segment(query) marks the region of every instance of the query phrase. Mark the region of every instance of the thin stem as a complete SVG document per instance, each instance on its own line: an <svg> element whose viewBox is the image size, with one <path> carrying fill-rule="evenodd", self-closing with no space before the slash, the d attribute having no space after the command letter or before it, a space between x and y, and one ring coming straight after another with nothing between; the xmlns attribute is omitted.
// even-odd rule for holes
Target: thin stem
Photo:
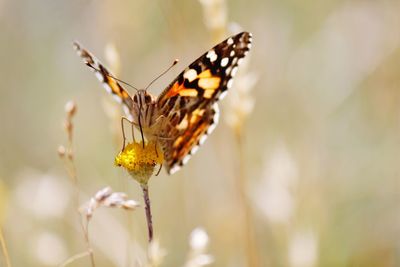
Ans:
<svg viewBox="0 0 400 267"><path fill-rule="evenodd" d="M87 251L80 253L73 256L69 258L64 262L60 265L58 266L60 267L64 267L77 260L84 257L88 256L89 252L90 251Z"/></svg>
<svg viewBox="0 0 400 267"><path fill-rule="evenodd" d="M143 194L145 205L146 216L148 228L148 234L149 244L153 239L153 227L152 220L151 207L148 189L148 185L147 183L145 184L141 184L142 190L143 190Z"/></svg>
<svg viewBox="0 0 400 267"><path fill-rule="evenodd" d="M76 210L80 219L79 220L82 231L86 245L87 253L88 253L90 257L91 267L95 267L95 264L93 251L90 244L89 238L88 221L86 222L86 226L84 225L82 215L79 211L79 189L75 165L72 159L70 162L71 163L70 174L72 179L74 183L75 191L75 200Z"/></svg>
<svg viewBox="0 0 400 267"><path fill-rule="evenodd" d="M243 137L240 131L236 131L236 138L238 149L239 159L237 180L237 184L240 202L242 212L243 216L243 227L245 242L245 249L247 261L247 266L252 267L259 267L259 260L255 238L253 226L252 215L251 209L246 196L246 182L244 166L245 164L243 144Z"/></svg>
<svg viewBox="0 0 400 267"><path fill-rule="evenodd" d="M87 248L87 252L89 253L91 264L92 267L95 267L95 263L93 251L90 245L89 234L89 220L86 220L86 225L85 227L81 218L81 225L83 229L84 236Z"/></svg>
<svg viewBox="0 0 400 267"><path fill-rule="evenodd" d="M133 218L130 213L126 213L126 228L129 233L129 234L126 241L126 257L124 266L135 266L133 263L134 259L134 255L131 252L133 248L133 245L135 233L133 226L134 226L134 222ZM123 188L127 188L127 191L128 189L130 194L131 192L130 188L128 185L129 180L127 179L121 179Z"/></svg>
<svg viewBox="0 0 400 267"><path fill-rule="evenodd" d="M94 258L93 251L90 246L88 228L88 221L85 226L82 218L82 214L79 211L79 205L80 201L79 196L80 196L78 179L77 172L74 160L74 155L73 128L72 115L68 113L67 119L67 123L72 127L67 129L68 144L68 148L67 150L69 153L64 163L66 169L69 176L72 181L75 190L74 205L76 208L76 212L78 213L80 226L82 231L84 235L84 239L86 244L87 253L90 255L91 267L95 267L95 263Z"/></svg>
<svg viewBox="0 0 400 267"><path fill-rule="evenodd" d="M76 169L74 163L72 159L69 159L68 162L64 162L65 168L73 183L75 192L74 205L79 218L80 218L79 221L82 232L83 233L87 251L86 255L90 255L91 263L91 267L95 267L94 257L93 252L90 245L88 233L88 225L85 226L83 222L82 215L79 211L79 189Z"/></svg>
<svg viewBox="0 0 400 267"><path fill-rule="evenodd" d="M0 227L0 241L3 254L5 259L6 265L6 267L11 267L11 263L8 251L6 245L5 240L1 226Z"/></svg>

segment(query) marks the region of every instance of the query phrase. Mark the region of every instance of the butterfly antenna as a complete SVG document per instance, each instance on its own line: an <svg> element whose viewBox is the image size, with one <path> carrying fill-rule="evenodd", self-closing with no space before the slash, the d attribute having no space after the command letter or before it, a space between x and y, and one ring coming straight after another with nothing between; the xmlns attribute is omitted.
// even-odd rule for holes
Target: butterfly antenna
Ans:
<svg viewBox="0 0 400 267"><path fill-rule="evenodd" d="M100 70L89 64L85 64L89 67L95 70L96 71L100 72L106 75L107 76L112 78L119 82L121 82L121 83L126 85L136 90L137 92L139 89L128 83L123 81L108 73L105 73Z"/></svg>
<svg viewBox="0 0 400 267"><path fill-rule="evenodd" d="M177 59L175 59L171 66L170 66L164 71L149 83L147 87L144 89L146 90L157 80L161 77L166 73L180 61Z"/></svg>

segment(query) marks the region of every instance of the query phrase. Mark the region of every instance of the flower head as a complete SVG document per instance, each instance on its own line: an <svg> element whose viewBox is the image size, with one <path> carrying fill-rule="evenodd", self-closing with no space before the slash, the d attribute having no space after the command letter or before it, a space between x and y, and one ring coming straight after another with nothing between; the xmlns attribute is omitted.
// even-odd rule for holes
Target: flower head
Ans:
<svg viewBox="0 0 400 267"><path fill-rule="evenodd" d="M116 156L115 161L115 165L124 167L131 175L135 180L142 184L146 184L149 178L153 175L156 165L161 165L164 160L163 154L158 144L154 141L144 142L144 146L142 142L134 142L129 144Z"/></svg>

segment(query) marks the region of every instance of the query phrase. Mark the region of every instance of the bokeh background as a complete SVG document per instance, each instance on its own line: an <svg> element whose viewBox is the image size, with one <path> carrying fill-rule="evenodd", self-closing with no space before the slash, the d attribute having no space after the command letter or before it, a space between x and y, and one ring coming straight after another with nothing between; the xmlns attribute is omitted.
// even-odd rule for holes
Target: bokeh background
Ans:
<svg viewBox="0 0 400 267"><path fill-rule="evenodd" d="M121 169L114 166L113 161L120 148L119 109L72 49L72 41L77 40L92 52L120 78L139 87L144 87L177 57L181 62L153 85L150 91L156 95L189 63L215 44L242 29L253 33L254 44L249 58L241 69L229 95L222 103L222 121L199 151L181 171L171 177L164 172L150 180L150 187L155 233L160 249L153 246L152 253L159 257L160 266L201 266L213 257L212 266L281 266L300 267L323 266L400 266L400 90L400 2L392 0L369 1L347 0L338 1L276 0L225 1L221 0L137 1L82 0L60 1L0 0L0 222L12 266L58 266L68 258L86 250L74 199L74 188L57 153L58 145L68 143L63 125L65 103L73 99L78 106L74 120L74 158L78 176L81 205L105 185L126 193L130 198L143 202L140 187ZM102 208L96 211L90 225L90 238L97 266L147 266L147 231L143 208L132 211ZM73 261L69 266L90 266L89 257ZM199 227L201 234L190 241L192 230ZM1 253L1 266L7 266ZM192 259L204 255L197 263Z"/></svg>

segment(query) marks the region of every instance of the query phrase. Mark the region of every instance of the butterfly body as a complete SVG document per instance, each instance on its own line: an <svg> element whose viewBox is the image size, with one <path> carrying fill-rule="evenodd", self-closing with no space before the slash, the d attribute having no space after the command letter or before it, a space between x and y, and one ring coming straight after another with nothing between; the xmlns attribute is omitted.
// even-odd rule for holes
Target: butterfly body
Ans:
<svg viewBox="0 0 400 267"><path fill-rule="evenodd" d="M218 100L224 97L231 86L239 64L251 48L251 33L243 32L229 38L215 46L192 63L156 98L145 90L139 90L132 96L127 92L99 61L77 43L73 45L86 64L94 70L96 75L107 91L113 95L122 105L126 113L136 127L141 128L147 139L157 141L163 150L167 172L171 174L177 171L186 163L217 125L219 118Z"/></svg>
<svg viewBox="0 0 400 267"><path fill-rule="evenodd" d="M141 89L134 94L132 98L132 106L128 110L129 116L134 125L141 127L144 132L147 133L146 136L147 138L151 138L150 129L154 127L157 122L156 112L157 108L157 103L156 105L155 97L149 93L145 90Z"/></svg>

